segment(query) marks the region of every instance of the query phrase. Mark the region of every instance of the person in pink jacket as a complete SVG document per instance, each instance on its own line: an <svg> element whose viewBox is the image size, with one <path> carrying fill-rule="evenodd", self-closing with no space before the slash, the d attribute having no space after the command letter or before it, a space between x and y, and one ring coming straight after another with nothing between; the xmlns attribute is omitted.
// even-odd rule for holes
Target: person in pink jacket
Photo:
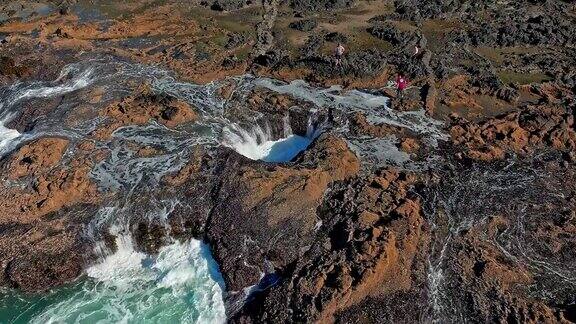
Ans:
<svg viewBox="0 0 576 324"><path fill-rule="evenodd" d="M403 99L403 93L406 88L407 88L408 82L407 78L405 76L401 71L397 76L396 80L397 92L396 97L402 99Z"/></svg>

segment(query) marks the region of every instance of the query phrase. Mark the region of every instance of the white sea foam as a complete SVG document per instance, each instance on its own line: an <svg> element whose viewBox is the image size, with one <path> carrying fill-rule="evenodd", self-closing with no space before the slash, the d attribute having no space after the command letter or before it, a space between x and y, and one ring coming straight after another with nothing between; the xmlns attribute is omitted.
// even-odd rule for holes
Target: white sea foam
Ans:
<svg viewBox="0 0 576 324"><path fill-rule="evenodd" d="M406 128L418 133L426 136L434 147L437 140L445 140L449 137L442 130L443 123L426 115L424 110L414 111L399 111L390 109L389 105L390 99L383 95L376 94L355 90L344 90L339 86L333 86L329 88L316 88L301 80L296 80L289 83L285 83L272 79L262 78L255 81L257 85L267 88L278 93L289 94L297 98L310 102L319 107L331 107L347 112L362 111L366 116L368 121L375 124L387 124Z"/></svg>
<svg viewBox="0 0 576 324"><path fill-rule="evenodd" d="M226 318L222 294L224 285L215 263L212 259L207 246L196 240L180 243L176 242L161 248L157 257L152 257L134 250L131 236L121 235L116 238L117 251L86 270L90 280L84 283L81 290L72 294L35 317L32 322L41 323L84 322L97 323L224 323Z"/></svg>
<svg viewBox="0 0 576 324"><path fill-rule="evenodd" d="M0 157L2 156L4 151L5 151L5 148L8 148L10 143L21 135L17 130L6 128L0 121Z"/></svg>
<svg viewBox="0 0 576 324"><path fill-rule="evenodd" d="M40 86L33 84L28 87L21 90L13 100L18 101L22 99L33 98L44 98L51 97L68 93L84 88L91 84L94 80L93 75L93 69L88 68L78 73L68 80L57 85L50 85ZM61 81L71 73L72 66L64 69L59 77L55 82L57 83Z"/></svg>
<svg viewBox="0 0 576 324"><path fill-rule="evenodd" d="M10 95L3 98L4 102L0 103L0 158L11 149L10 144L14 143L21 135L17 130L6 128L5 124L10 121L14 113L11 109L20 101L32 98L46 98L64 94L84 88L91 84L94 80L94 74L91 68L80 71L75 65L70 65L63 69L63 70L58 78L52 83L48 84L41 82L37 82L29 84L18 83L8 88ZM63 80L71 75L70 79Z"/></svg>

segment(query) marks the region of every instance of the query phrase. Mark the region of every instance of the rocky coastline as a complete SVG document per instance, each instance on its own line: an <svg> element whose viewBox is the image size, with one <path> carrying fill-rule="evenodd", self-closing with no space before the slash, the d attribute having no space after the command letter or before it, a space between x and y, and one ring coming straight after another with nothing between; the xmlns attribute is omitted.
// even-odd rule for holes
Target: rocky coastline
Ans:
<svg viewBox="0 0 576 324"><path fill-rule="evenodd" d="M260 2L227 0L181 2L144 0L96 6L84 1L17 1L0 5L0 80L2 99L17 108L4 126L25 135L0 160L0 286L38 294L78 280L100 256L94 250L101 242L111 252L117 247L106 225L94 221L111 202L132 201L122 207L137 249L153 256L172 240L200 239L208 244L226 285L226 315L231 323L341 322L506 322L517 323L576 323L576 6L568 1L469 2L264 0ZM267 130L274 141L283 137L286 130L304 137L310 129L319 130L311 145L288 162L274 163L250 159L230 147L207 141L191 142L186 136L200 120L208 126L222 119ZM388 122L371 107L357 110L347 93L360 90L359 98L388 98L395 123ZM6 97L11 88L36 82L58 85L60 94ZM206 122L207 109L189 90L171 90L185 83L203 87L197 92L222 105L222 113ZM412 81L403 101L397 98L389 83L400 70ZM332 50L337 42L348 48L342 67L333 67ZM103 79L83 88L81 80L84 64ZM397 154L383 161L367 158L380 154L376 143L393 143L382 149ZM165 219L147 217L160 203L167 203ZM328 103L311 100L303 94L310 88ZM432 131L417 124L423 119L440 125ZM83 65L66 75L61 72L80 61ZM170 73L150 72L141 66L158 67ZM105 87L123 77L115 92ZM138 175L131 174L132 160L139 163ZM170 142L157 144L162 134L170 134ZM159 87L159 78L173 83ZM112 73L108 61L118 66ZM119 178L105 177L115 171Z"/></svg>

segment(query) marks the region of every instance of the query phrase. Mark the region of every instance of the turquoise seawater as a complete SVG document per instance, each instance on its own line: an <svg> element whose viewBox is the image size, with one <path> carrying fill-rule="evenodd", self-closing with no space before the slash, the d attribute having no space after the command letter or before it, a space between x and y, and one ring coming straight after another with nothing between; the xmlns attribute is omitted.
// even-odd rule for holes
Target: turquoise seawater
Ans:
<svg viewBox="0 0 576 324"><path fill-rule="evenodd" d="M77 282L42 295L27 295L13 291L2 291L0 297L0 323L222 323L226 320L222 294L224 287L222 278L207 246L201 242L194 240L184 243L177 242L162 248L158 256L153 258L143 253L134 251L130 236L117 237L118 251L106 257L98 263L87 269L86 277Z"/></svg>

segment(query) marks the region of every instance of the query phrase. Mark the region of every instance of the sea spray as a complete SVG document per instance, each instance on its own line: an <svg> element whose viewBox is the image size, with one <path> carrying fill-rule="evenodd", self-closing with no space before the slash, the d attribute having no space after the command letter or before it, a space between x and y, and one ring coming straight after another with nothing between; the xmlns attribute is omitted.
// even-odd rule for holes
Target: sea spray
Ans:
<svg viewBox="0 0 576 324"><path fill-rule="evenodd" d="M406 128L418 134L424 135L428 140L432 146L436 146L438 140L448 140L447 134L443 130L443 122L434 119L426 115L425 110L409 111L398 111L390 108L390 99L382 94L356 90L345 90L339 86L332 86L328 88L318 88L314 87L302 80L295 80L289 83L285 83L274 79L261 78L254 81L255 84L281 94L287 94L299 99L312 103L318 108L334 109L343 111L347 113L362 112L370 123L377 124L386 124Z"/></svg>

